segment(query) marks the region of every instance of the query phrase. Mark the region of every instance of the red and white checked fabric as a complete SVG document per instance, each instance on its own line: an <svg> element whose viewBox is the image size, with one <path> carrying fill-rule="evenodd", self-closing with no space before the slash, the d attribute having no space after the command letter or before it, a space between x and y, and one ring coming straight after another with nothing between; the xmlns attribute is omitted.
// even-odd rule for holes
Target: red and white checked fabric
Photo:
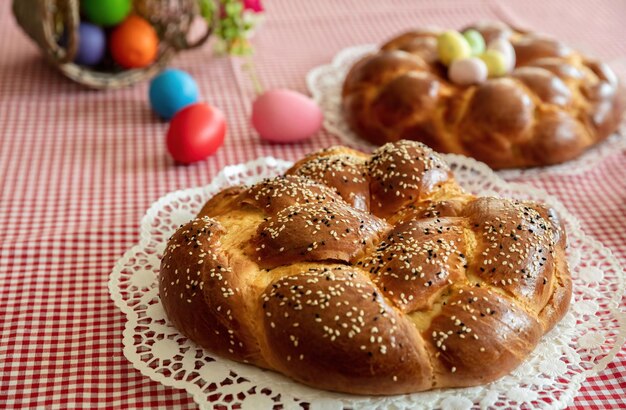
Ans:
<svg viewBox="0 0 626 410"><path fill-rule="evenodd" d="M156 119L148 109L146 84L118 91L98 92L85 90L64 79L43 62L37 50L18 29L10 13L10 0L1 0L0 11L0 408L196 408L189 394L152 381L133 369L122 353L123 314L111 302L107 288L108 275L117 259L138 240L139 220L151 203L169 191L206 184L222 167L269 155L294 161L309 151L338 143L338 139L323 131L310 141L294 145L277 145L261 142L249 126L250 103L255 95L247 74L238 60L212 58L209 47L179 56L173 64L191 73L197 80L205 100L223 109L230 127L226 143L214 157L188 167L175 166L166 154L164 140L166 124ZM313 67L328 62L339 49L356 44L378 42L407 27L429 24L457 27L479 19L500 19L548 32L608 59L626 58L625 2L612 1L560 0L555 1L435 0L315 1L267 0L266 22L255 37L255 68L265 87L284 87L305 91L304 74ZM618 153L583 176L544 176L524 181L556 195L581 220L585 231L606 244L626 266L626 151ZM605 371L584 383L573 407L583 409L626 408L626 350L622 350Z"/></svg>

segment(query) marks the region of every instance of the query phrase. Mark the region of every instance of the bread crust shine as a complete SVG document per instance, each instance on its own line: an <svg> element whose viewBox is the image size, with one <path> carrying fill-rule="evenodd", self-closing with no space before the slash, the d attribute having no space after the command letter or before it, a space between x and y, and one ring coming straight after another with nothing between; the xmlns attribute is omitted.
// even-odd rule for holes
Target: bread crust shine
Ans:
<svg viewBox="0 0 626 410"><path fill-rule="evenodd" d="M363 138L377 145L402 139L421 141L437 151L462 154L476 158L495 169L539 166L560 163L575 158L616 131L622 118L625 106L625 94L615 75L607 65L573 50L557 41L531 33L514 30L502 24L470 26L483 34L487 42L502 36L511 41L516 53L516 68L506 77L489 79L480 85L460 86L448 81L445 67L437 61L437 31L424 30L405 33L389 41L377 52L363 58L352 67L343 84L342 101L344 115L353 130Z"/></svg>
<svg viewBox="0 0 626 410"><path fill-rule="evenodd" d="M552 328L566 313L571 295L571 282L565 256L566 236L556 212L540 204L492 197L476 197L461 190L443 159L426 146L411 140L384 145L369 156L341 146L312 154L295 164L284 176L268 179L253 186L227 188L208 201L197 218L181 227L170 239L162 259L159 281L160 297L170 321L185 335L215 354L277 371L313 387L348 393L379 395L399 394L438 388L480 385L509 373L531 353L543 334Z"/></svg>

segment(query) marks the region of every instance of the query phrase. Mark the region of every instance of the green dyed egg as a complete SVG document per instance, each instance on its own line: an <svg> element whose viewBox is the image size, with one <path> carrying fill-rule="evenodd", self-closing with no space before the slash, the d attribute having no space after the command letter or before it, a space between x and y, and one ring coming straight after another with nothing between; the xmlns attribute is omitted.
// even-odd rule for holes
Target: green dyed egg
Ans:
<svg viewBox="0 0 626 410"><path fill-rule="evenodd" d="M481 54L485 51L486 45L485 47L485 42L483 36L477 31L473 29L469 29L463 33L464 38L465 38L469 45L473 56L477 56Z"/></svg>
<svg viewBox="0 0 626 410"><path fill-rule="evenodd" d="M447 66L455 60L472 56L471 55L471 49L466 39L458 32L450 30L452 31L447 31L439 35L437 39L437 48L440 61Z"/></svg>
<svg viewBox="0 0 626 410"><path fill-rule="evenodd" d="M90 22L102 26L113 26L119 24L127 17L131 10L132 6L132 0L81 0L81 10Z"/></svg>
<svg viewBox="0 0 626 410"><path fill-rule="evenodd" d="M489 49L479 56L480 59L484 61L487 67L488 75L490 77L499 77L505 75L507 72L507 59L502 52L495 50Z"/></svg>

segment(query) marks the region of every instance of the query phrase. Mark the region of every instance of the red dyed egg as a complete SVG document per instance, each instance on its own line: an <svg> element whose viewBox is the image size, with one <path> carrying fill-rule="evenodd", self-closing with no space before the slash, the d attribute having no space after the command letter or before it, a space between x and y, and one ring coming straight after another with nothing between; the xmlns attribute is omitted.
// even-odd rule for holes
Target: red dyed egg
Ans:
<svg viewBox="0 0 626 410"><path fill-rule="evenodd" d="M171 120L166 138L167 148L171 156L177 161L184 164L188 164L202 160L216 152L223 144L227 128L224 116L220 110L207 104L197 103L188 106L178 112Z"/></svg>

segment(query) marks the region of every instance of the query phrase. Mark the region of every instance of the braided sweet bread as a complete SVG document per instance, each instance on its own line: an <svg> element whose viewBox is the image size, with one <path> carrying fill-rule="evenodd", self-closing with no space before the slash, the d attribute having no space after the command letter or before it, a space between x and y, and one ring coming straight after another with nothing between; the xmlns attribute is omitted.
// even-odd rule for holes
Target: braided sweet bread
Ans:
<svg viewBox="0 0 626 410"><path fill-rule="evenodd" d="M595 144L605 139L618 128L624 108L624 97L615 75L609 67L567 47L557 41L530 33L513 30L502 24L470 26L480 32L488 43L500 37L510 40L516 55L516 66L508 76L490 79L478 85L462 86L449 81L445 68L437 59L437 32L426 30L405 33L384 44L379 52L365 57L354 65L345 79L342 94L343 113L351 128L363 138L377 145L401 139L418 140L441 152L458 153L476 158L496 169L554 164L573 159Z"/></svg>
<svg viewBox="0 0 626 410"><path fill-rule="evenodd" d="M524 360L541 338L567 312L571 294L571 282L565 256L565 235L556 213L540 204L489 197L476 198L460 189L445 162L426 145L408 140L380 146L371 156L341 146L314 153L295 164L285 175L265 180L253 186L227 188L207 202L196 219L181 227L170 239L160 265L160 296L169 319L181 332L210 351L238 361L272 369L314 387L358 394L396 394L437 388L483 384L507 374Z"/></svg>

